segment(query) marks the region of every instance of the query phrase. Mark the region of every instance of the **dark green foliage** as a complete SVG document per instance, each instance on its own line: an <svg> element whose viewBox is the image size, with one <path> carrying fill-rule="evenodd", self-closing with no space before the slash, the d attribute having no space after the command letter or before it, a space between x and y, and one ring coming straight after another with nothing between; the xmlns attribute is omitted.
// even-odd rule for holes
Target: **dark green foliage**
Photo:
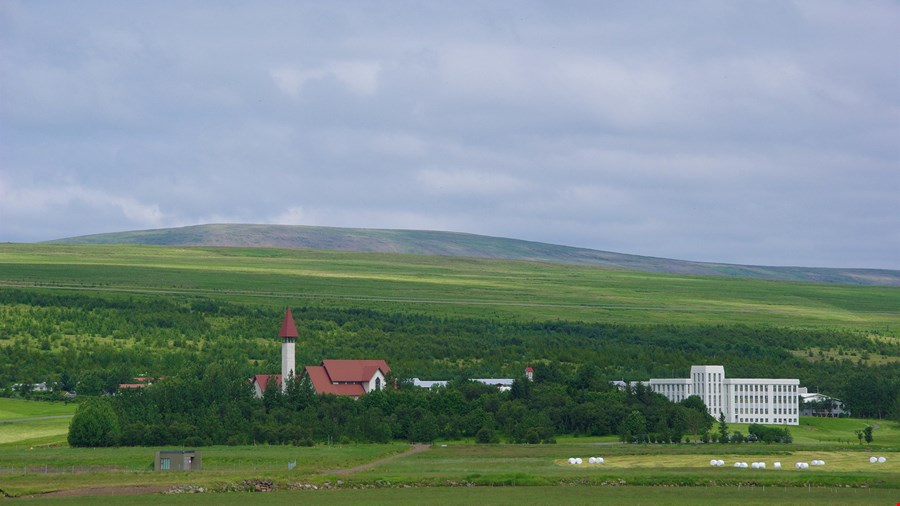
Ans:
<svg viewBox="0 0 900 506"><path fill-rule="evenodd" d="M609 380L669 376L698 363L723 363L729 376L797 377L841 398L855 416L884 416L900 411L900 363L869 366L837 361L825 368L794 355L812 342L824 348L843 346L888 356L898 355L896 343L868 339L865 335L844 331L708 325L689 326L495 320L443 317L425 314L328 307L298 307L293 310L300 334L297 345L298 364L314 364L325 358L387 358L399 381L400 390L367 395L358 401L313 394L306 380L288 381L284 395L272 386L261 400L253 398L247 379L253 374L275 372L281 367L276 332L284 307L249 306L196 297L121 297L113 295L56 294L37 290L1 290L0 321L5 359L0 362L0 385L54 380L77 389L80 395L111 393L140 374L164 378L146 389L120 392L110 400L119 423L118 443L131 445L234 444L262 443L299 444L332 440L371 441L475 438L480 441L552 442L557 434L601 435L618 434L628 441L679 441L687 434L707 434L714 422L697 396L675 404L641 386L622 393L610 387ZM448 387L427 391L409 387L402 379L413 376L428 379L452 379ZM508 395L466 377L516 377ZM536 370L533 384L520 376L527 364ZM97 444L117 444L108 437Z"/></svg>
<svg viewBox="0 0 900 506"><path fill-rule="evenodd" d="M75 413L71 422L68 437L69 445L75 447L91 447L114 446L118 445L121 433L118 419L111 404L107 399L99 398L94 398L80 404Z"/></svg>
<svg viewBox="0 0 900 506"><path fill-rule="evenodd" d="M314 364L325 358L358 358L387 357L399 378L450 379L456 377L519 377L527 364L535 367L535 386L544 383L565 384L576 391L607 391L609 379L640 379L686 373L693 363L722 363L731 377L797 377L842 400L855 417L885 417L900 409L900 362L864 366L840 360L823 367L794 354L815 342L818 348L851 349L888 356L900 355L900 346L889 340L869 339L866 334L847 331L711 325L635 325L557 321L532 323L432 316L419 313L386 313L366 309L300 306L294 310L301 336L297 344L298 364ZM279 344L275 335L284 307L249 306L197 297L122 297L112 294L92 295L9 289L0 291L0 326L7 360L0 361L0 386L54 380L68 371L80 394L111 393L137 375L171 376L190 364L229 360L237 363L243 376L280 369ZM466 399L478 394L476 385L463 392ZM517 384L515 396L533 394L519 389ZM41 349L44 338L50 343L50 350Z"/></svg>
<svg viewBox="0 0 900 506"><path fill-rule="evenodd" d="M863 431L865 441L870 444L873 440L873 427L871 426L867 426Z"/></svg>
<svg viewBox="0 0 900 506"><path fill-rule="evenodd" d="M727 442L728 436L728 427L726 422L726 418L723 412L720 412L720 415L718 419L718 426L719 438L720 442Z"/></svg>
<svg viewBox="0 0 900 506"><path fill-rule="evenodd" d="M751 424L748 429L749 434L756 441L767 443L792 443L793 441L792 437L788 429L770 426L766 426L757 424Z"/></svg>

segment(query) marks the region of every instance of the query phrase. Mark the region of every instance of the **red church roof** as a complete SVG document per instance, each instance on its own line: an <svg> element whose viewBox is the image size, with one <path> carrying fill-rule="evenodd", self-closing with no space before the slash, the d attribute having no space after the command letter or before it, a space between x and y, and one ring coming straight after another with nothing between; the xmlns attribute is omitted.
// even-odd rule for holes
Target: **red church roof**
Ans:
<svg viewBox="0 0 900 506"><path fill-rule="evenodd" d="M359 397L365 393L365 389L361 383L342 384L334 384L330 378L324 366L306 366L306 370L309 376L315 390L319 394L330 394Z"/></svg>
<svg viewBox="0 0 900 506"><path fill-rule="evenodd" d="M384 360L323 360L322 365L326 370L328 375L332 382L368 382L373 376L376 370L380 369L383 375L387 375L390 371L390 369Z"/></svg>
<svg viewBox="0 0 900 506"><path fill-rule="evenodd" d="M284 338L297 338L298 334L291 311L289 306L287 307L283 321L279 333L279 337Z"/></svg>
<svg viewBox="0 0 900 506"><path fill-rule="evenodd" d="M384 360L324 360L320 366L307 366L306 371L315 390L318 394L331 394L358 397L366 393L365 386L380 369L382 375L387 375L391 370Z"/></svg>
<svg viewBox="0 0 900 506"><path fill-rule="evenodd" d="M278 374L276 375L272 375L258 374L254 376L254 380L259 386L261 391L265 391L266 388L269 381L274 380L276 388L280 388L282 380L282 375Z"/></svg>

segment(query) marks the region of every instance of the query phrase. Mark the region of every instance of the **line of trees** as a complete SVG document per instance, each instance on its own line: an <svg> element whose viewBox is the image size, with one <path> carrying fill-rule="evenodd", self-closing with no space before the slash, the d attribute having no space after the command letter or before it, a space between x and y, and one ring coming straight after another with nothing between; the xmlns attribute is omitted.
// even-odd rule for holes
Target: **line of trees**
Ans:
<svg viewBox="0 0 900 506"><path fill-rule="evenodd" d="M536 367L534 383L522 377L515 380L509 392L500 392L498 388L462 379L452 380L446 387L423 389L399 382L399 389L370 392L359 399L315 394L306 380L289 381L283 393L271 384L258 399L234 362L221 362L202 368L193 367L142 389L124 390L114 396L92 398L80 405L73 418L69 438L71 446L252 444L256 443L310 445L322 441L383 442L394 440L424 441L469 438L481 443L555 443L557 434L618 435L624 442L678 442L708 432L713 422L699 396L676 404L640 385L625 392L612 388L593 371L566 378L553 366Z"/></svg>
<svg viewBox="0 0 900 506"><path fill-rule="evenodd" d="M676 326L562 322L515 322L328 307L301 307L293 310L301 336L297 344L297 363L314 364L325 358L385 358L400 376L442 379L454 377L516 376L528 365L555 364L563 374L574 375L593 370L602 378L633 380L671 376L700 363L723 363L731 377L796 377L843 401L853 416L900 419L900 361L869 364L844 360L809 362L803 353L810 347L852 350L891 357L900 356L900 344L890 339L871 339L863 332L718 325ZM0 345L6 357L0 363L0 395L15 395L10 385L58 381L74 385L79 394L114 393L118 385L138 375L171 376L190 364L227 360L240 363L243 376L280 369L280 348L275 335L284 307L249 306L190 296L172 297L61 294L39 290L1 290L0 295Z"/></svg>

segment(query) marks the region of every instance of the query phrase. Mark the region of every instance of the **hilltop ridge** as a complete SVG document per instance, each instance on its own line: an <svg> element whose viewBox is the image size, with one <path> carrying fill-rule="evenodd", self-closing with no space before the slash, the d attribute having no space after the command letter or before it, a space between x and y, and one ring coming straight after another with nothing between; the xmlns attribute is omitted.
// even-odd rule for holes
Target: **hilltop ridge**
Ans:
<svg viewBox="0 0 900 506"><path fill-rule="evenodd" d="M900 271L883 269L788 267L761 266L700 262L634 255L515 239L494 237L466 233L434 231L344 228L290 225L238 224L207 224L192 226L88 235L54 240L46 243L69 244L133 244L140 245L299 248L364 252L397 253L520 260L566 264L593 265L608 268L648 272L844 284L900 286Z"/></svg>

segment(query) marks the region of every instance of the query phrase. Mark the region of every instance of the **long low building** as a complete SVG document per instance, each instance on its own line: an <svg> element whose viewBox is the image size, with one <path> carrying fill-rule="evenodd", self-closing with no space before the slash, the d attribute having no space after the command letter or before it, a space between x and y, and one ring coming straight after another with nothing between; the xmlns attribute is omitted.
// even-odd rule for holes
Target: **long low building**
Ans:
<svg viewBox="0 0 900 506"><path fill-rule="evenodd" d="M651 379L643 384L650 387L654 392L664 395L675 403L694 395L699 396L706 404L709 414L718 419L721 413L725 414L726 423L750 423L799 425L798 400L799 379L725 378L724 366L714 365L691 366L690 378Z"/></svg>

